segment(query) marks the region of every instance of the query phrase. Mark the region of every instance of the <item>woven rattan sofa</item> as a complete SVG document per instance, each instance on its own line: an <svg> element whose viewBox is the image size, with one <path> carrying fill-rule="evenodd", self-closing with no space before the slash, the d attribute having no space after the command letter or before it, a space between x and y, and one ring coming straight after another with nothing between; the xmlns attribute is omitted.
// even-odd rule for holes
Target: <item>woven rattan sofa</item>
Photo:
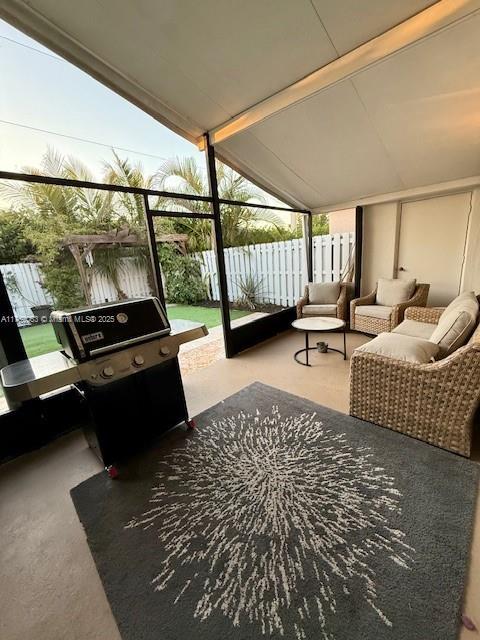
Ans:
<svg viewBox="0 0 480 640"><path fill-rule="evenodd" d="M377 297L378 283L375 289L369 294L359 298L353 299L350 304L350 328L357 331L369 334L377 335L383 332L389 332L403 321L406 309L413 306L422 307L426 306L427 302L430 285L419 283L414 285L413 293L409 299L400 303L387 306L378 303Z"/></svg>
<svg viewBox="0 0 480 640"><path fill-rule="evenodd" d="M473 424L480 399L480 328L477 317L476 328L467 343L439 361L419 364L391 358L373 353L355 351L351 358L350 393L350 414L362 419L414 437L429 443L466 456L470 455ZM429 323L437 325L444 309L411 307L406 310L405 317L408 322Z"/></svg>
<svg viewBox="0 0 480 640"><path fill-rule="evenodd" d="M334 282L332 283L322 283L316 284L310 283L305 286L304 296L298 300L296 305L297 313L297 318L320 316L330 316L338 318L348 322L348 303L352 296L353 288L353 283L346 283ZM318 302L312 302L310 298L310 290L312 286L317 287L321 291L316 295L320 295ZM321 288L326 290L324 294L328 297L322 298ZM331 295L337 286L337 293L332 299Z"/></svg>

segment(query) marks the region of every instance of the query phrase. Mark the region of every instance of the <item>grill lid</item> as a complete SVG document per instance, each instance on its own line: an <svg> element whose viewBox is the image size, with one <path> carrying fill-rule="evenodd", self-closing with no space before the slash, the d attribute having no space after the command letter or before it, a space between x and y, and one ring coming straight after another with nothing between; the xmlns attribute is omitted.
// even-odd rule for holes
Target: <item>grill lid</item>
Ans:
<svg viewBox="0 0 480 640"><path fill-rule="evenodd" d="M119 302L72 311L54 311L51 315L51 321L58 341L62 346L66 355L78 362L85 361L105 353L121 349L137 343L170 333L170 327L164 310L158 298L154 297L144 298Z"/></svg>

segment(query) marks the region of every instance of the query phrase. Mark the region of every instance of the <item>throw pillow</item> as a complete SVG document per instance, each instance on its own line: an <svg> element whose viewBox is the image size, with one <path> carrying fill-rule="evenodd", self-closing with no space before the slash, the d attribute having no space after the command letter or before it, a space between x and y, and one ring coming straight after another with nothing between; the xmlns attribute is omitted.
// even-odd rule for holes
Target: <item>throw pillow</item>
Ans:
<svg viewBox="0 0 480 640"><path fill-rule="evenodd" d="M429 340L439 345L442 355L447 355L466 343L476 324L479 307L477 299L474 292L465 292L453 300L446 308L440 317L439 321Z"/></svg>

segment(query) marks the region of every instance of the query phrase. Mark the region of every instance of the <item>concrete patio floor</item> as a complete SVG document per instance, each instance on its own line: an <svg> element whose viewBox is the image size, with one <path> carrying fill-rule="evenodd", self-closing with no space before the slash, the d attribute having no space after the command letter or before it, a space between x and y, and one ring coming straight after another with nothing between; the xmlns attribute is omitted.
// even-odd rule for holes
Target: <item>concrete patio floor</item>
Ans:
<svg viewBox="0 0 480 640"><path fill-rule="evenodd" d="M223 334L223 327L220 325L210 329L208 335L188 343L186 343L180 347L179 361L181 370L183 376L194 372L199 369L203 368L225 357L225 352ZM251 314L235 320L230 325L234 328L252 322L268 314L261 312L252 312Z"/></svg>
<svg viewBox="0 0 480 640"><path fill-rule="evenodd" d="M69 495L69 490L101 469L100 464L88 448L81 433L75 432L36 452L0 467L0 564L2 577L0 584L0 639L5 640L121 640L113 618L82 529ZM294 362L292 353L303 346L303 334L288 332L230 360L221 359L184 377L185 390L191 415L195 415L252 382L258 380L343 412L348 410L348 379L349 363L336 353L312 355L313 368L303 367ZM465 610L480 626L480 517L478 503ZM346 337L348 352L368 339L358 334L351 334ZM466 640L477 637L475 633L462 629L459 639ZM340 346L341 334L328 336L332 346ZM473 459L480 460L477 446Z"/></svg>

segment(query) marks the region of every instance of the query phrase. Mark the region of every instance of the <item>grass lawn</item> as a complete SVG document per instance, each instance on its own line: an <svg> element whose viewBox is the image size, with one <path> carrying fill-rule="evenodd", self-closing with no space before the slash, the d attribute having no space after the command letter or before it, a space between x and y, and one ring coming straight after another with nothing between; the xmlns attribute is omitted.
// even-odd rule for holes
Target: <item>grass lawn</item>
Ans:
<svg viewBox="0 0 480 640"><path fill-rule="evenodd" d="M32 357L53 351L60 348L56 340L52 326L49 324L44 324L22 328L20 331L28 357ZM212 328L221 324L221 316L220 309L216 308L177 305L168 307L168 319L184 319L204 322L208 328ZM248 315L248 311L231 310L231 319L234 320L243 316Z"/></svg>
<svg viewBox="0 0 480 640"><path fill-rule="evenodd" d="M23 328L20 331L21 335L28 357L32 357L40 355L60 349L60 346L57 341L51 324L42 324Z"/></svg>
<svg viewBox="0 0 480 640"><path fill-rule="evenodd" d="M195 306L190 306L176 305L174 306L167 306L167 315L170 320L181 319L202 322L206 325L208 329L212 328L221 324L221 312L219 308L215 308ZM230 316L232 321L247 315L252 312L230 309Z"/></svg>

